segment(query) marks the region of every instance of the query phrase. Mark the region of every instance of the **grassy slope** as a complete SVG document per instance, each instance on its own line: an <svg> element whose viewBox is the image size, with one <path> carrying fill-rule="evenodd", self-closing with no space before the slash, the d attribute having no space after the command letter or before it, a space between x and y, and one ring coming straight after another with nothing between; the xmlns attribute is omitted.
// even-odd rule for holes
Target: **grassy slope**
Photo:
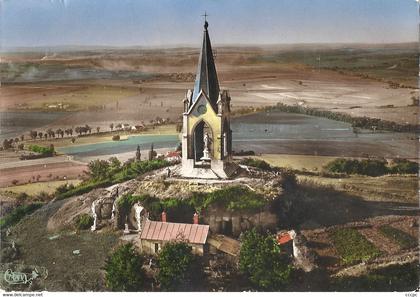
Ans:
<svg viewBox="0 0 420 297"><path fill-rule="evenodd" d="M12 229L12 239L16 240L21 253L19 261L27 264L42 266L48 268L48 278L44 280L40 283L40 287L49 291L68 291L103 290L104 288L102 267L104 267L105 260L108 254L117 243L118 239L116 234L109 232L94 233L90 231L84 231L78 234L70 230L67 232L59 234L61 236L50 241L49 237L56 235L47 232L46 227L49 217L65 202L61 201L57 201L49 204L24 219ZM73 250L80 250L80 255L74 255Z"/></svg>

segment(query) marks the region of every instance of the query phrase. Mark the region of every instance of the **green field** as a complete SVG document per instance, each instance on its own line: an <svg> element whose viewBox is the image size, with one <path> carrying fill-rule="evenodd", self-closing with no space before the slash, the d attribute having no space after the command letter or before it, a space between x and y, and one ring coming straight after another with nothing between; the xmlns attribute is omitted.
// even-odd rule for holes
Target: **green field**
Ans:
<svg viewBox="0 0 420 297"><path fill-rule="evenodd" d="M336 249L340 257L343 264L352 264L356 262L362 261L366 261L379 256L380 252L377 248L355 229L345 228L334 231L331 235L331 238Z"/></svg>

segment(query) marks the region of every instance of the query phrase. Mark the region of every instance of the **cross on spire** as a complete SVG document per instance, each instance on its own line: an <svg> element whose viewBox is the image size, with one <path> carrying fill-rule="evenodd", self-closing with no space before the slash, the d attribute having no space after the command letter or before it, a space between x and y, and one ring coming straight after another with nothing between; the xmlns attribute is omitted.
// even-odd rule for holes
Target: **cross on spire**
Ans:
<svg viewBox="0 0 420 297"><path fill-rule="evenodd" d="M208 15L205 11L204 15L202 15L205 19L204 25L204 29L207 30L208 26L207 17Z"/></svg>
<svg viewBox="0 0 420 297"><path fill-rule="evenodd" d="M207 16L209 16L206 12L205 10L205 12L202 16L205 18L205 22L207 22Z"/></svg>

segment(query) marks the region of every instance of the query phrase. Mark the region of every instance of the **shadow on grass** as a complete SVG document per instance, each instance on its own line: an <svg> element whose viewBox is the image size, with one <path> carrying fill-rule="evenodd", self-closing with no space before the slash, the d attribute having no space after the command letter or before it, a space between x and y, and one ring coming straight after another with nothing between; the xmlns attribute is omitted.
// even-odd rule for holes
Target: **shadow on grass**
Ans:
<svg viewBox="0 0 420 297"><path fill-rule="evenodd" d="M280 227L297 229L302 228L309 229L313 229L358 221L379 216L394 215L418 215L419 211L418 205L413 203L366 201L360 196L352 195L343 191L338 191L333 188L313 183L303 183L296 186L295 190L284 193L274 204L275 211L280 214Z"/></svg>

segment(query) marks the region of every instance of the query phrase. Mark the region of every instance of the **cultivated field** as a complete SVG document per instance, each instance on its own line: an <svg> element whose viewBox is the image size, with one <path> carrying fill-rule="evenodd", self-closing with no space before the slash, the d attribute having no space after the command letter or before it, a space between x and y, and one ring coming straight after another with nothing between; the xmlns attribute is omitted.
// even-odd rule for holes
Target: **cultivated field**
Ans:
<svg viewBox="0 0 420 297"><path fill-rule="evenodd" d="M43 53L13 54L4 54L0 68L3 83L0 98L0 110L5 111L17 111L32 112L37 111L62 112L68 115L50 123L39 122L38 127L47 128L60 128L88 124L93 127L99 126L103 130L108 128L111 122L137 123L141 121L147 122L158 117L178 120L182 112L182 100L187 89L192 88L198 53L197 49L137 50L114 49L105 52L100 50L60 52L46 58ZM417 48L412 44L377 46L370 45L356 46L350 51L346 46L325 47L320 45L296 47L232 47L218 48L216 61L221 87L231 91L233 111L249 106L260 107L278 103L297 104L344 112L357 116L362 115L377 117L402 123L417 123L417 108L411 105L418 96L417 83ZM323 61L319 66L317 60L320 55Z"/></svg>
<svg viewBox="0 0 420 297"><path fill-rule="evenodd" d="M19 194L24 192L30 196L36 196L44 191L47 194L54 194L55 190L60 186L67 184L72 184L76 186L82 181L78 180L64 180L66 181L60 180L62 181L54 181L42 182L30 183L23 185L5 187L0 189L0 191L6 194L11 193Z"/></svg>

